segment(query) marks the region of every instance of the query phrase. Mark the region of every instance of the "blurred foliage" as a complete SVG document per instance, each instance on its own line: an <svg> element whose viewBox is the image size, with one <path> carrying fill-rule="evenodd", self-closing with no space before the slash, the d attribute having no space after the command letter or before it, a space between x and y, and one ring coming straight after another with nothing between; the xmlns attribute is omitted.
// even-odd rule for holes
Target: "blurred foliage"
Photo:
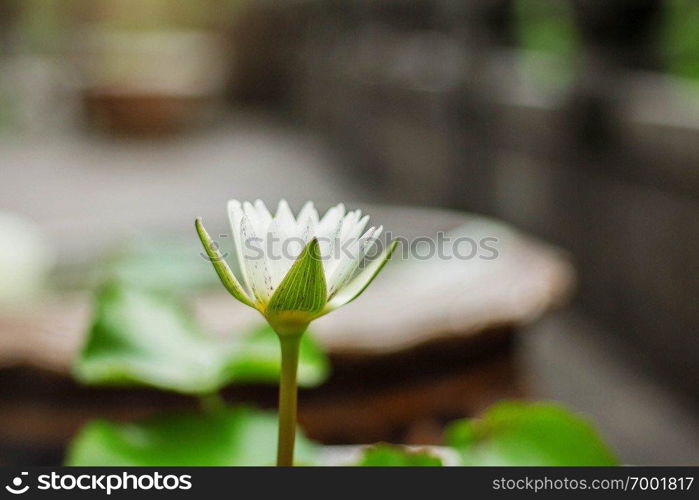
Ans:
<svg viewBox="0 0 699 500"><path fill-rule="evenodd" d="M268 324L265 323L241 339L239 347L240 353L232 369L232 380L240 383L244 382L257 383L261 382L278 383L281 366L281 360L279 342L276 334ZM307 331L302 338L299 357L298 376L298 384L303 387L312 387L320 385L327 377L330 370L329 361L323 350L313 339L312 331Z"/></svg>
<svg viewBox="0 0 699 500"><path fill-rule="evenodd" d="M30 304L46 291L49 273L54 261L54 256L47 238L40 228L31 221L17 214L0 211L0 261L0 275L2 282L0 289L0 306L13 306L19 304Z"/></svg>
<svg viewBox="0 0 699 500"><path fill-rule="evenodd" d="M15 37L20 49L23 51L46 54L54 53L65 48L63 43L67 30L70 11L70 3L65 0L22 0L20 6L18 14Z"/></svg>
<svg viewBox="0 0 699 500"><path fill-rule="evenodd" d="M699 80L699 4L694 0L666 0L665 5L665 14L661 34L661 42L664 54L667 59L668 68L671 73L684 77Z"/></svg>
<svg viewBox="0 0 699 500"><path fill-rule="evenodd" d="M515 0L514 9L516 18L517 36L522 49L543 52L569 58L579 49L580 42L574 22L572 8L569 2L561 2L557 0Z"/></svg>
<svg viewBox="0 0 699 500"><path fill-rule="evenodd" d="M428 451L424 450L411 450L404 447L380 443L364 450L362 457L355 465L371 467L380 466L443 466L442 459L433 455Z"/></svg>
<svg viewBox="0 0 699 500"><path fill-rule="evenodd" d="M104 27L122 30L135 31L169 29L209 29L222 22L226 22L244 0L203 0L174 2L170 0L78 0L89 12L93 21L97 21Z"/></svg>
<svg viewBox="0 0 699 500"><path fill-rule="evenodd" d="M579 416L556 404L542 403L502 402L493 406L479 419L463 420L452 423L446 431L446 444L455 448L459 453L465 465L490 466L617 466L617 460L591 424Z"/></svg>
<svg viewBox="0 0 699 500"><path fill-rule="evenodd" d="M209 288L219 290L220 283L215 273L211 272L209 263L202 254L201 246L198 241L189 238L185 240L164 236L156 237L140 237L131 239L107 259L98 269L98 281L115 279L128 285L155 290L190 293Z"/></svg>
<svg viewBox="0 0 699 500"><path fill-rule="evenodd" d="M214 392L231 383L275 383L279 380L280 360L278 340L275 333L266 325L243 336L221 339L206 335L185 307L170 294L113 281L103 286L96 296L93 322L83 349L74 363L74 375L82 382L95 385L142 385L189 394L206 394ZM313 341L310 335L305 335L301 346L299 370L299 384L303 386L318 385L328 376L329 364L323 352Z"/></svg>
<svg viewBox="0 0 699 500"><path fill-rule="evenodd" d="M77 466L185 466L274 465L276 449L276 415L243 407L220 407L208 412L175 413L154 417L137 423L118 423L101 420L90 422L80 431L68 448L65 464ZM617 465L616 459L589 423L560 406L540 403L502 402L490 408L481 419L455 421L447 430L446 444L452 447L466 466L528 466ZM355 466L443 466L442 459L426 449L416 449L381 443L364 449ZM322 446L309 440L299 431L297 438L296 465L322 465Z"/></svg>
<svg viewBox="0 0 699 500"><path fill-rule="evenodd" d="M581 44L570 3L556 0L516 0L513 5L514 10L516 37L522 50L521 57L525 72L542 82L558 86L566 86L571 83L577 66L577 54L580 50Z"/></svg>
<svg viewBox="0 0 699 500"><path fill-rule="evenodd" d="M277 430L277 419L275 414L239 407L235 408L224 408L208 413L180 413L161 416L135 423L117 423L100 420L90 422L80 431L68 449L65 464L72 466L255 466L274 465L276 460ZM309 442L299 430L296 443L296 463L300 465L315 463L318 446Z"/></svg>

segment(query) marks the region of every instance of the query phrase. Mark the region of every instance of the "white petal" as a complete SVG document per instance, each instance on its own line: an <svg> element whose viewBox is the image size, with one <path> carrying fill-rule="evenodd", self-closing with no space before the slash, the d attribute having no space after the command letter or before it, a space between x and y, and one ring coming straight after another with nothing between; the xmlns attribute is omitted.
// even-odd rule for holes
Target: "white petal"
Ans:
<svg viewBox="0 0 699 500"><path fill-rule="evenodd" d="M260 222L261 228L265 231L267 230L272 219L271 215L265 204L259 198L254 202L254 206L257 212L258 218Z"/></svg>
<svg viewBox="0 0 699 500"><path fill-rule="evenodd" d="M243 247L241 239L241 223L243 215L244 215L241 203L236 200L230 200L228 203L228 211L234 245L234 249L237 261L238 269L241 275L243 284L250 296L251 287L250 281L247 275L245 261L243 253Z"/></svg>
<svg viewBox="0 0 699 500"><path fill-rule="evenodd" d="M323 259L324 267L326 273L337 256L333 256L336 246L339 246L340 235L345 209L343 203L329 209L320 221L316 230L316 235L318 239L320 247L320 253Z"/></svg>
<svg viewBox="0 0 699 500"><path fill-rule="evenodd" d="M349 214L344 218L339 239L340 248L338 249L327 267L330 274L333 274L339 267L348 265L346 261L350 258L346 250L352 247L359 239L369 219L369 215L357 220L360 216L361 212L358 210Z"/></svg>
<svg viewBox="0 0 699 500"><path fill-rule="evenodd" d="M314 230L318 223L319 218L317 210L316 210L312 201L307 201L304 205L298 215L297 220L297 230L302 237L306 235L304 233L310 225ZM315 234L309 234L307 241Z"/></svg>
<svg viewBox="0 0 699 500"><path fill-rule="evenodd" d="M279 226L285 233L289 237L293 237L297 235L296 228L296 221L285 199L281 199L278 205L277 211L275 215L275 219L278 220Z"/></svg>
<svg viewBox="0 0 699 500"><path fill-rule="evenodd" d="M328 279L328 297L332 298L353 276L366 255L372 248L376 242L381 231L382 227L378 229L372 227L360 238L355 241L349 251L350 255L346 255L337 267L333 270L331 275Z"/></svg>
<svg viewBox="0 0 699 500"><path fill-rule="evenodd" d="M241 240L243 244L243 255L245 259L245 265L246 273L249 279L252 293L260 303L267 303L273 292L272 280L268 265L264 247L264 240L257 235L247 216L243 215L241 222Z"/></svg>
<svg viewBox="0 0 699 500"><path fill-rule="evenodd" d="M272 279L272 284L275 289L281 282L298 256L299 251L295 254L294 249L290 248L288 237L276 218L270 224L268 231L267 249L269 250L268 261L270 271Z"/></svg>
<svg viewBox="0 0 699 500"><path fill-rule="evenodd" d="M244 212L256 239L254 243L255 247L254 252L257 254L262 253L266 261L268 257L268 250L267 241L269 236L268 232L271 219L271 216L267 217L269 215L266 211L266 207L262 206L265 210L260 210L255 206L248 202L243 202L243 208Z"/></svg>
<svg viewBox="0 0 699 500"><path fill-rule="evenodd" d="M265 232L267 229L269 222L263 221L263 214L258 213L258 211L251 203L247 201L243 203L243 207L244 213L257 237L263 237Z"/></svg>
<svg viewBox="0 0 699 500"><path fill-rule="evenodd" d="M361 210L355 210L357 211L352 211L346 214L342 222L342 228L340 236L340 240L346 240L350 232L355 226L359 220L361 216Z"/></svg>
<svg viewBox="0 0 699 500"><path fill-rule="evenodd" d="M352 217L345 217L340 238L342 241L358 239L367 225L369 218L368 214L361 218L361 211L358 210L352 213L355 215Z"/></svg>
<svg viewBox="0 0 699 500"><path fill-rule="evenodd" d="M357 221L350 231L348 233L348 238L352 239L353 238L359 238L367 224L369 218L368 214ZM361 214L358 214L358 218L359 216Z"/></svg>
<svg viewBox="0 0 699 500"><path fill-rule="evenodd" d="M319 231L318 236L323 236L322 231L326 231L329 233L333 233L340 223L345 214L345 205L341 203L330 208L324 215L319 222Z"/></svg>
<svg viewBox="0 0 699 500"><path fill-rule="evenodd" d="M371 244L367 249L365 253L368 254L372 249L374 245L379 238L383 230L383 226L379 226L374 232L372 236L372 241L370 242Z"/></svg>
<svg viewBox="0 0 699 500"><path fill-rule="evenodd" d="M317 221L314 221L313 217L310 214L306 216L305 220L299 220L297 227L298 234L300 238L304 243L308 243L315 234L316 227Z"/></svg>
<svg viewBox="0 0 699 500"><path fill-rule="evenodd" d="M324 314L350 302L360 296L378 274L388 261L397 246L397 241L393 241L388 247L379 257L374 260L365 268L338 293L327 303Z"/></svg>
<svg viewBox="0 0 699 500"><path fill-rule="evenodd" d="M348 229L350 230L356 225L356 212L348 212L340 221L336 235L334 247L324 268L327 276L331 276L332 273L337 267L346 257L345 253L348 249L348 239L346 236ZM354 242L349 241L350 244Z"/></svg>

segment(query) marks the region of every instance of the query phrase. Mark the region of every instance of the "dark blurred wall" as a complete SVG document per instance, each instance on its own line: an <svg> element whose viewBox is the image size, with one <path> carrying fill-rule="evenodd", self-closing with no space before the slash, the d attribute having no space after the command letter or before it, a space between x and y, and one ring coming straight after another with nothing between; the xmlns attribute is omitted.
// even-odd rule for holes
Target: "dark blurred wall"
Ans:
<svg viewBox="0 0 699 500"><path fill-rule="evenodd" d="M467 0L304 0L269 10L278 16L274 23L288 24L279 40L279 99L292 118L321 133L344 154L347 174L364 181L367 195L386 202L447 206L495 215L570 249L576 258L581 275L580 302L591 313L607 322L627 341L631 355L651 359L654 366L692 392L699 388L699 307L699 175L698 85L688 92L684 81L672 75L676 48L692 65L691 30L682 24L682 16L696 20L698 6L690 2L650 0ZM670 46L666 41L686 32L691 34Z"/></svg>

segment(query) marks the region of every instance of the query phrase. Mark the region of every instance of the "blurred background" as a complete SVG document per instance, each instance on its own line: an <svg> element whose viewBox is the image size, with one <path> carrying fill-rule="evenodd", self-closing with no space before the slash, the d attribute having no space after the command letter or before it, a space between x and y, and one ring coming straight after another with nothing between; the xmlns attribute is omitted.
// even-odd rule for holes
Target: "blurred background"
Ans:
<svg viewBox="0 0 699 500"><path fill-rule="evenodd" d="M191 404L184 396L155 395L147 390L84 389L70 380L69 365L89 321L90 293L110 257L139 254L129 271L171 260L172 287L192 284L218 292L211 269L200 258L191 221L201 215L215 234L227 232L224 207L227 199L288 199L296 211L307 198L323 209L342 200L363 208L394 232L415 236L481 220L510 232L528 243L494 276L450 284L452 294L468 294L484 313L477 322L449 321L450 339L431 323L410 347L372 345L370 351L325 341L334 369L328 384L309 391L302 421L310 437L332 444L381 440L430 444L446 419L474 415L503 396L558 400L592 418L625 464L699 464L699 3L687 0L195 0L0 0L0 462L4 464L56 464L72 434L91 416L127 418ZM492 281L520 281L530 287L520 297L546 297L519 310L522 301L493 301ZM231 396L274 407L273 393L242 389ZM389 372L405 394L371 392L372 376L385 381ZM353 417L357 428L335 429L347 405L367 411ZM366 366L364 382L346 380L356 366ZM447 356L438 370L429 363Z"/></svg>

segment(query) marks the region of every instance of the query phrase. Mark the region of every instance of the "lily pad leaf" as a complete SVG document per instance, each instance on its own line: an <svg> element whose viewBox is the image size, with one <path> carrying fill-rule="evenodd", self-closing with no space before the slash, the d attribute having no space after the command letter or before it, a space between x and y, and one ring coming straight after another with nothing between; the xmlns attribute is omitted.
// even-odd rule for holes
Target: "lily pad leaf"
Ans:
<svg viewBox="0 0 699 500"><path fill-rule="evenodd" d="M72 466L259 466L274 465L276 460L277 430L277 418L275 414L242 407L220 409L210 413L180 413L160 416L133 423L119 423L102 420L92 421L82 428L68 448L65 464ZM313 464L319 447L307 439L299 432L296 439L296 464Z"/></svg>
<svg viewBox="0 0 699 500"><path fill-rule="evenodd" d="M404 447L381 443L364 450L363 454L356 466L378 467L383 466L393 466L400 467L407 466L411 467L420 466L443 466L442 459L425 450L412 450Z"/></svg>
<svg viewBox="0 0 699 500"><path fill-rule="evenodd" d="M273 383L278 380L280 369L280 354L277 337L270 328L258 329L242 337L221 339L207 335L178 300L170 295L115 282L103 286L97 294L93 321L82 351L74 362L73 372L77 379L90 385L142 385L189 394L205 394L214 392L230 383ZM302 340L299 371L299 385L315 385L323 381L328 371L327 358L306 334Z"/></svg>
<svg viewBox="0 0 699 500"><path fill-rule="evenodd" d="M479 419L459 420L450 425L446 433L446 443L456 449L465 465L486 466L603 466L618 465L617 459L595 429L588 421L557 404L543 403L502 402L493 406Z"/></svg>
<svg viewBox="0 0 699 500"><path fill-rule="evenodd" d="M275 383L279 381L281 362L279 340L275 332L267 323L240 339L239 354L235 363L231 364L228 376L237 383L260 383L264 382ZM299 384L305 387L311 387L319 385L327 378L330 368L328 359L321 347L313 340L311 332L307 331L301 339L299 356L298 377Z"/></svg>

